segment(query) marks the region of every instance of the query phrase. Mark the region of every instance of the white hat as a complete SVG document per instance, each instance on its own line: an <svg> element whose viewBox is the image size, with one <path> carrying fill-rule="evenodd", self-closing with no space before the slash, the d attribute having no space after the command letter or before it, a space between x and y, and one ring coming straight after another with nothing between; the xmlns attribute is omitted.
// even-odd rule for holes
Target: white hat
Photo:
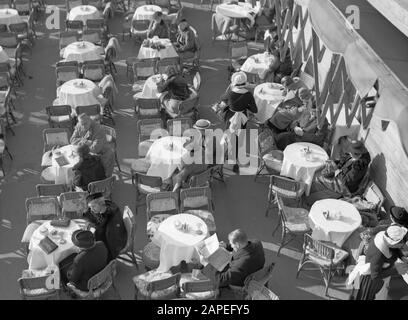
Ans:
<svg viewBox="0 0 408 320"><path fill-rule="evenodd" d="M247 83L247 77L245 73L241 71L234 73L231 77L231 85L235 87L240 86L245 86Z"/></svg>
<svg viewBox="0 0 408 320"><path fill-rule="evenodd" d="M401 242L404 238L408 231L405 227L402 227L398 225L390 225L392 226L388 227L384 234L384 239L387 244L391 246L393 246Z"/></svg>

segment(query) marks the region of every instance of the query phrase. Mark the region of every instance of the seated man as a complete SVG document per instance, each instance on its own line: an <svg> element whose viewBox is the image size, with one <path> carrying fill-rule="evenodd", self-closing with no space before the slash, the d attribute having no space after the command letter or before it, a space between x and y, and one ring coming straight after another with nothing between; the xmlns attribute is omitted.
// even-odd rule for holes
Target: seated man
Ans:
<svg viewBox="0 0 408 320"><path fill-rule="evenodd" d="M148 37L150 38L154 38L152 37L156 36L159 38L170 38L170 31L167 25L163 19L163 13L158 11L154 13L153 18L149 26Z"/></svg>
<svg viewBox="0 0 408 320"><path fill-rule="evenodd" d="M281 80L286 76L291 76L293 69L290 51L288 47L285 57L283 61L281 61L281 56L279 43L276 36L270 43L269 47L267 51L276 58L272 62L269 68L264 77L265 82L281 83ZM283 44L280 45L283 46Z"/></svg>
<svg viewBox="0 0 408 320"><path fill-rule="evenodd" d="M342 196L347 196L357 191L363 179L367 172L369 164L371 160L369 153L365 147L363 142L359 141L352 141L350 148L350 153L345 155L338 161L328 162L325 169L316 174L311 187L311 198L313 194L318 192L322 194L319 198L331 198L339 198Z"/></svg>
<svg viewBox="0 0 408 320"><path fill-rule="evenodd" d="M201 272L217 284L220 288L230 286L228 285L243 286L246 277L251 274L263 268L265 263L265 253L261 242L257 240L249 241L245 232L241 229L238 229L231 232L228 237L230 244L226 247L224 243L220 242L220 246L225 246L227 250L233 252L231 261L222 272L218 272L215 268L208 264L204 268Z"/></svg>
<svg viewBox="0 0 408 320"><path fill-rule="evenodd" d="M186 59L193 58L197 50L196 41L196 37L195 33L186 20L187 19L182 19L178 26L178 30L177 41L174 45L181 59L181 60Z"/></svg>
<svg viewBox="0 0 408 320"><path fill-rule="evenodd" d="M166 92L166 94L161 98L167 112L173 119L180 113L179 107L182 101L186 100L190 97L192 93L189 88L187 81L181 76L177 72L174 66L169 66L166 68L167 80L161 80L157 85L158 92Z"/></svg>
<svg viewBox="0 0 408 320"><path fill-rule="evenodd" d="M108 249L108 261L115 259L119 253L125 246L127 242L127 232L122 217L122 213L116 204L109 200L105 200L102 193L95 193L87 197L88 207L89 207L88 211L84 214L84 218L88 220L95 229L95 239L98 241L103 241Z"/></svg>
<svg viewBox="0 0 408 320"><path fill-rule="evenodd" d="M78 122L72 135L70 140L70 144L77 145L85 144L89 146L90 152L101 155L101 160L105 170L106 177L110 177L113 173L114 161L114 153L106 138L106 135L100 125L94 121L86 114L80 114L78 117Z"/></svg>
<svg viewBox="0 0 408 320"><path fill-rule="evenodd" d="M74 254L60 262L60 270L62 281L65 283L69 282L78 289L82 291L88 291L87 283L90 278L102 270L107 264L108 251L104 243L100 241L96 242L95 243L94 236L91 231L77 230L72 234L72 243L82 250L77 254Z"/></svg>
<svg viewBox="0 0 408 320"><path fill-rule="evenodd" d="M88 189L88 184L91 182L102 180L106 178L104 168L101 162L100 156L90 154L90 149L88 145L84 144L77 147L77 153L80 159L78 163L72 168L74 174L73 185L76 191L84 191Z"/></svg>

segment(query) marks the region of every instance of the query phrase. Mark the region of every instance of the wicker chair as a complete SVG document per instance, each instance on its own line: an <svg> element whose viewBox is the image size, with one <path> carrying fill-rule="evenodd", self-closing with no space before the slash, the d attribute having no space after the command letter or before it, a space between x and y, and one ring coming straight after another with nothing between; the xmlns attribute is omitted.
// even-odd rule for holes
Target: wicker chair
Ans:
<svg viewBox="0 0 408 320"><path fill-rule="evenodd" d="M83 113L87 114L91 119L97 122L101 123L103 118L101 112L101 106L98 104L93 104L91 105L77 106L75 109L76 114L79 115Z"/></svg>
<svg viewBox="0 0 408 320"><path fill-rule="evenodd" d="M141 198L151 193L155 193L160 192L160 188L162 184L162 177L154 177L143 174L132 170L132 183L136 190L136 207L138 208L145 203L143 203Z"/></svg>
<svg viewBox="0 0 408 320"><path fill-rule="evenodd" d="M19 278L18 281L20 289L20 293L23 300L60 300L60 293L58 289L53 288L49 288L50 280L50 275L42 275L44 276L23 277ZM55 278L51 281L55 282Z"/></svg>
<svg viewBox="0 0 408 320"><path fill-rule="evenodd" d="M153 119L157 118L161 119L162 115L161 112L160 101L159 99L139 98L135 101L135 108L134 106L135 114L136 115L137 115L138 120L143 119Z"/></svg>
<svg viewBox="0 0 408 320"><path fill-rule="evenodd" d="M43 149L43 153L44 153L50 150L55 146L64 146L69 144L70 134L70 130L66 128L48 128L43 130L43 143L44 141Z"/></svg>
<svg viewBox="0 0 408 320"><path fill-rule="evenodd" d="M63 193L68 191L68 187L64 184L37 184L35 187L37 192L37 196L39 197L44 196L53 196L58 197Z"/></svg>
<svg viewBox="0 0 408 320"><path fill-rule="evenodd" d="M111 199L112 197L113 185L116 179L114 175L108 178L103 180L102 180L89 183L88 188L89 195L90 194L92 194L100 192L103 193L104 197L107 199Z"/></svg>
<svg viewBox="0 0 408 320"><path fill-rule="evenodd" d="M180 284L181 274L179 273L173 275L170 273L158 273L155 269L142 275L138 276L132 279L135 285L135 300L166 300L171 299L178 298L180 293ZM150 278L156 279L151 281Z"/></svg>
<svg viewBox="0 0 408 320"><path fill-rule="evenodd" d="M87 203L86 198L89 193L87 192L66 192L61 194L59 200L62 211L63 216L67 217L71 219L83 219L83 213L87 211ZM76 221L76 223L82 224L82 221Z"/></svg>
<svg viewBox="0 0 408 320"><path fill-rule="evenodd" d="M266 287L260 283L254 280L251 280L247 286L246 291L246 295L245 299L248 300L279 300L279 297L274 293Z"/></svg>
<svg viewBox="0 0 408 320"><path fill-rule="evenodd" d="M67 20L66 23L66 30L69 31L77 31L81 33L84 28L84 24L83 21L79 20L72 20L74 21Z"/></svg>
<svg viewBox="0 0 408 320"><path fill-rule="evenodd" d="M72 130L73 130L74 124L74 120L72 116L72 110L70 105L57 105L53 106L47 106L46 109L46 114L47 112L49 126L52 128L58 127L59 128L63 127L67 127Z"/></svg>
<svg viewBox="0 0 408 320"><path fill-rule="evenodd" d="M127 241L126 246L122 249L117 258L117 260L122 260L133 263L135 266L138 271L138 266L136 258L134 252L134 244L136 233L137 226L135 218L133 213L129 207L125 205L123 213L123 218L124 222L127 232Z"/></svg>
<svg viewBox="0 0 408 320"><path fill-rule="evenodd" d="M197 187L210 186L210 184L212 173L212 168L210 168L205 171L199 174L191 176L188 182L188 186L191 188L192 187Z"/></svg>
<svg viewBox="0 0 408 320"><path fill-rule="evenodd" d="M137 93L142 91L146 80L151 76L157 73L157 66L159 59L157 58L148 58L144 59L138 59L134 60L132 59L126 64L130 66L130 63L132 63L133 76L134 76L132 88L133 92ZM129 74L129 67L127 67L127 77Z"/></svg>
<svg viewBox="0 0 408 320"><path fill-rule="evenodd" d="M138 157L144 157L156 139L160 137L165 135L161 119L145 119L137 121L138 137Z"/></svg>
<svg viewBox="0 0 408 320"><path fill-rule="evenodd" d="M181 283L181 295L184 299L191 300L216 300L218 295L218 291L214 283L210 279L204 280L198 280L200 281L190 279L185 282L182 274Z"/></svg>

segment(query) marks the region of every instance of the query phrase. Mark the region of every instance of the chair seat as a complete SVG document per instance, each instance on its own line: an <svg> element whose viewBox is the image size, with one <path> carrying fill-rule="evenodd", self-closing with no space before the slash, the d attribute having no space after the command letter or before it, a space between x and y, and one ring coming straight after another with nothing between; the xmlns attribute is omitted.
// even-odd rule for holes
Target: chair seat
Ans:
<svg viewBox="0 0 408 320"><path fill-rule="evenodd" d="M156 243L150 242L143 248L142 257L142 259L144 264L146 268L151 269L155 269L159 267L160 261L160 247L155 244Z"/></svg>
<svg viewBox="0 0 408 320"><path fill-rule="evenodd" d="M138 191L143 194L156 193L157 193L161 191L160 188L154 188L147 185L139 184L138 185Z"/></svg>
<svg viewBox="0 0 408 320"><path fill-rule="evenodd" d="M138 156L141 157L145 157L150 148L154 142L154 140L144 140L139 143L138 150Z"/></svg>
<svg viewBox="0 0 408 320"><path fill-rule="evenodd" d="M143 298L149 298L155 300L166 300L176 298L178 293L176 284L170 287L162 290L158 290L151 293L150 298L147 290L147 286L149 282L154 281L165 279L170 277L173 275L169 272L159 272L156 270L152 270L145 273L137 276L133 278L133 281L136 286L138 290L139 296Z"/></svg>
<svg viewBox="0 0 408 320"><path fill-rule="evenodd" d="M156 214L147 222L147 226L146 231L148 239L151 240L151 238L153 238L159 227L161 223L162 222L170 216L169 214Z"/></svg>
<svg viewBox="0 0 408 320"><path fill-rule="evenodd" d="M330 259L328 259L319 255L313 251L308 247L307 246L305 252L308 258L308 259L321 266L328 267L331 263ZM337 246L331 243L324 242L325 245L329 246L334 249L335 253L335 255L333 261L333 265L336 266L340 264L343 261L349 256L349 253Z"/></svg>
<svg viewBox="0 0 408 320"><path fill-rule="evenodd" d="M292 232L298 232L303 233L309 231L310 229L308 217L309 212L305 209L301 208L293 208L285 207L285 211L286 219L285 224L288 229Z"/></svg>
<svg viewBox="0 0 408 320"><path fill-rule="evenodd" d="M132 169L137 172L142 173L146 173L148 170L150 166L150 163L144 158L140 158L135 160L134 160L131 166Z"/></svg>
<svg viewBox="0 0 408 320"><path fill-rule="evenodd" d="M135 82L134 83L132 87L132 91L137 93L143 91L143 88L146 80L138 80ZM137 97L135 98L134 96L134 99L137 99Z"/></svg>

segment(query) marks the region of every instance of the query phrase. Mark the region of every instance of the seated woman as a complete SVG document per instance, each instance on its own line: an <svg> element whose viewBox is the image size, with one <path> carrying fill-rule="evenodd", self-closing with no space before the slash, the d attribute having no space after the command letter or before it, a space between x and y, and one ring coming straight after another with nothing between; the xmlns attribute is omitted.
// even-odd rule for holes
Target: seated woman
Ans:
<svg viewBox="0 0 408 320"><path fill-rule="evenodd" d="M187 100L193 93L189 88L187 81L180 75L177 72L174 66L168 66L166 70L167 80L161 80L157 85L158 92L167 92L161 99L164 106L168 114L173 118L179 115L179 107L182 101Z"/></svg>
<svg viewBox="0 0 408 320"><path fill-rule="evenodd" d="M361 183L367 172L371 159L369 153L365 147L363 142L359 141L353 141L350 146L350 153L345 155L338 161L329 161L327 164L325 169L316 174L311 187L311 196L312 198L314 193L319 193L319 198L339 198L343 196L348 196L357 191Z"/></svg>
<svg viewBox="0 0 408 320"><path fill-rule="evenodd" d="M163 19L163 15L162 12L155 12L153 16L153 18L149 26L148 37L150 38L154 38L152 37L156 36L159 38L170 38L170 31L167 25Z"/></svg>
<svg viewBox="0 0 408 320"><path fill-rule="evenodd" d="M90 154L90 149L88 145L84 144L77 147L77 153L80 159L78 163L72 168L74 175L73 184L76 191L83 191L87 190L89 182L92 182L102 180L106 178L104 168L101 162L100 156Z"/></svg>
<svg viewBox="0 0 408 320"><path fill-rule="evenodd" d="M106 177L110 177L113 173L114 161L114 153L106 138L106 135L100 125L94 121L86 114L80 114L78 117L78 122L72 135L70 141L71 144L76 145L80 145L85 144L89 146L90 152L97 154L101 156L102 163L104 167Z"/></svg>
<svg viewBox="0 0 408 320"><path fill-rule="evenodd" d="M174 45L181 59L181 60L186 59L193 58L197 50L196 41L196 36L193 30L185 19L181 19L178 29L177 41Z"/></svg>

